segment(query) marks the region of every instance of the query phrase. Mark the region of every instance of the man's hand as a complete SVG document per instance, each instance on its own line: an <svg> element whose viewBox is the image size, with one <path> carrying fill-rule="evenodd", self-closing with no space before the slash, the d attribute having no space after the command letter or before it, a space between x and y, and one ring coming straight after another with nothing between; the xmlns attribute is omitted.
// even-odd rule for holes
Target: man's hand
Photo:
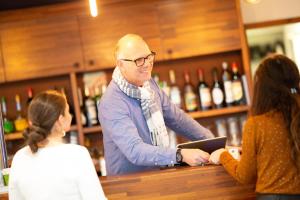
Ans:
<svg viewBox="0 0 300 200"><path fill-rule="evenodd" d="M218 164L216 165L220 164L220 157L223 152L226 151L224 148L220 148L222 149L219 149L215 151L210 155L209 162L213 164Z"/></svg>
<svg viewBox="0 0 300 200"><path fill-rule="evenodd" d="M210 155L206 152L203 151L199 149L182 149L181 152L183 159L182 161L186 163L191 166L195 166L200 165L203 163L207 163L209 160Z"/></svg>

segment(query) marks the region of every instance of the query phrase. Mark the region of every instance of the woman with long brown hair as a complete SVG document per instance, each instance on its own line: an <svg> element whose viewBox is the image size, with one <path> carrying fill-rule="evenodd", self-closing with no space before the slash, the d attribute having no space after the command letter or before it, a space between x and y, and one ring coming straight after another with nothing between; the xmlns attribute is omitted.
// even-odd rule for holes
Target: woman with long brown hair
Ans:
<svg viewBox="0 0 300 200"><path fill-rule="evenodd" d="M257 199L261 200L278 199L300 199L300 105L299 84L300 78L298 69L295 63L288 58L282 55L272 55L261 62L254 78L254 91L253 100L251 108L251 116L247 121L243 131L242 156L240 161L235 160L224 148L216 151L211 154L210 161L216 164L221 163L228 172L238 181L242 183L256 183Z"/></svg>
<svg viewBox="0 0 300 200"><path fill-rule="evenodd" d="M106 199L101 186L90 156L86 148L78 145L70 144L63 144L62 139L66 131L69 131L72 117L69 112L69 106L64 95L55 91L46 91L37 95L31 102L28 109L29 129L24 135L28 145L18 151L14 156L10 172L9 189L9 200L51 200L55 199L60 200L102 200Z"/></svg>

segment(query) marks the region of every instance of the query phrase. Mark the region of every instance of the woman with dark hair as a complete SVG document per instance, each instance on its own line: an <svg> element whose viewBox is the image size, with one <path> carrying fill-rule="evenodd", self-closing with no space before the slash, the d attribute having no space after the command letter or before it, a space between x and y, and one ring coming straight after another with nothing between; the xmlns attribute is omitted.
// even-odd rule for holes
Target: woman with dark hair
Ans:
<svg viewBox="0 0 300 200"><path fill-rule="evenodd" d="M254 91L253 100L251 108L251 116L247 121L243 131L242 156L240 161L235 160L225 149L220 149L212 153L210 159L211 162L217 164L221 163L228 172L238 181L242 183L256 183L257 200L294 199L300 200L300 109L299 82L300 80L298 68L294 62L288 58L282 55L272 55L261 62L254 78Z"/></svg>
<svg viewBox="0 0 300 200"><path fill-rule="evenodd" d="M66 131L69 131L72 117L69 112L69 106L64 95L55 91L47 91L39 94L33 99L29 106L28 110L29 128L24 135L28 145L18 151L14 156L10 172L9 189L9 200L95 200L106 199L101 186L90 156L86 148L78 145L70 144L63 144L62 139Z"/></svg>

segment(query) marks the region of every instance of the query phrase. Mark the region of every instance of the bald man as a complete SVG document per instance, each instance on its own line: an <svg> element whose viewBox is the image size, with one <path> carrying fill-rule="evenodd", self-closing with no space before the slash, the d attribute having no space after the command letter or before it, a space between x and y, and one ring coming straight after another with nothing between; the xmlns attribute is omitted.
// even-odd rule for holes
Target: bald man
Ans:
<svg viewBox="0 0 300 200"><path fill-rule="evenodd" d="M129 34L121 38L117 45L115 54L116 58L116 68L114 69L112 81L110 83L98 106L99 112L99 117L103 132L103 136L107 175L118 175L154 169L163 166L171 166L177 163L185 162L189 165L194 166L208 162L209 158L209 154L198 149L174 149L169 147L169 137L166 126L191 140L196 140L214 137L212 133L190 117L184 112L171 103L169 99L166 95L151 78L151 74L155 57L155 53L151 51L146 43L139 35Z"/></svg>

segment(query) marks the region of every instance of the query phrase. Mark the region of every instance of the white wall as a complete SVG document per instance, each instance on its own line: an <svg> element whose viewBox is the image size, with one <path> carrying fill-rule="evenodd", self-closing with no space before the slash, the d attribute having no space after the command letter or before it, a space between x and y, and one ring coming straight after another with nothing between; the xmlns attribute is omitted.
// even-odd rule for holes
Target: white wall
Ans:
<svg viewBox="0 0 300 200"><path fill-rule="evenodd" d="M250 4L245 1L247 0L240 0L241 4L241 8L244 24L254 23L261 22L276 20L283 19L298 17L300 17L300 0L260 0L260 2L256 4Z"/></svg>

